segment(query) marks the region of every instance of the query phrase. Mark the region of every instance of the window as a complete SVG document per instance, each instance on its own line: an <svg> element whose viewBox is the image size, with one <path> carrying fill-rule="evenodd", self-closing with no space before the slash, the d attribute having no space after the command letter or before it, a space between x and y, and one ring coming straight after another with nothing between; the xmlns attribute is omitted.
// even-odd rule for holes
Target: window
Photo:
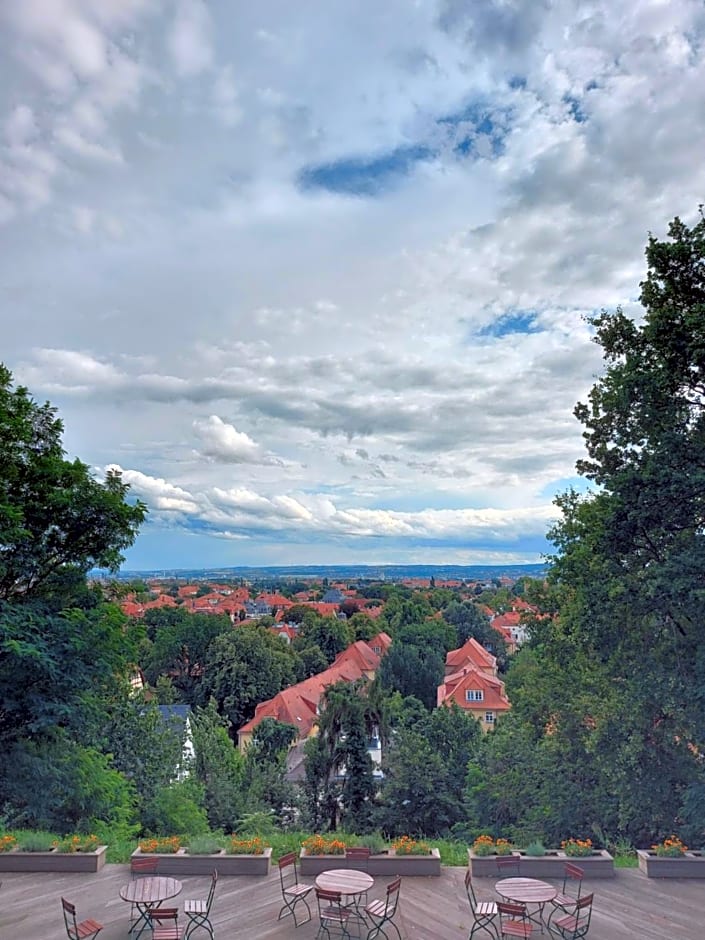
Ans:
<svg viewBox="0 0 705 940"><path fill-rule="evenodd" d="M483 690L473 689L467 689L466 692L466 701L470 702L475 701L482 701L484 696Z"/></svg>
<svg viewBox="0 0 705 940"><path fill-rule="evenodd" d="M488 724L494 723L495 719L495 713L491 711L487 711L485 714L485 722Z"/></svg>

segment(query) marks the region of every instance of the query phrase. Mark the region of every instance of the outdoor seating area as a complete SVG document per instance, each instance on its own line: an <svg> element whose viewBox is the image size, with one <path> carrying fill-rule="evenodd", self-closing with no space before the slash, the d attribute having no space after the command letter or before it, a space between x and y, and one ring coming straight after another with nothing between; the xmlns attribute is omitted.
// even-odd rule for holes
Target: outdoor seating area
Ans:
<svg viewBox="0 0 705 940"><path fill-rule="evenodd" d="M614 878L597 883L581 880L580 906L566 909L545 900L543 914L553 933L544 924L543 937L573 940L586 936L590 940L662 940L667 937L690 940L702 939L702 884L692 879L646 879L638 869L619 869ZM3 876L0 937L20 936L53 940L96 935L79 932L68 933L62 914L62 897L76 916L76 928L86 921L100 929L99 940L131 940L143 929L142 940L152 940L153 929L130 917L131 899L120 896L126 886L144 880L131 878L130 865L108 864L98 873L9 873ZM339 906L349 914L344 919L347 936L365 938L379 925L379 939L426 940L442 936L446 940L467 940L472 929L474 937L498 936L499 922L476 929L471 907L490 915L501 904L514 904L495 890L501 879L481 879L466 886L467 869L443 867L441 877L402 878L399 893L393 888L396 879L377 875L368 887L368 903L358 905L366 926L356 916L349 897L341 897ZM296 904L297 927L290 913L278 918L283 905L281 875L276 867L268 876L220 877L211 902L208 928L193 931L193 940L203 937L257 940L315 940L321 930L313 878L308 886L297 881L303 900ZM161 936L186 936L190 925L185 898L204 899L206 908L213 877L189 876L181 880L181 889L161 906L163 911L177 911L153 926L162 930ZM578 885L568 884L564 893L561 879L554 882L555 899ZM533 939L543 936L535 919L528 922ZM538 907L528 903L528 912L536 919ZM346 936L342 929L329 930L329 936ZM306 920L306 898L312 915ZM68 923L74 931L73 914Z"/></svg>

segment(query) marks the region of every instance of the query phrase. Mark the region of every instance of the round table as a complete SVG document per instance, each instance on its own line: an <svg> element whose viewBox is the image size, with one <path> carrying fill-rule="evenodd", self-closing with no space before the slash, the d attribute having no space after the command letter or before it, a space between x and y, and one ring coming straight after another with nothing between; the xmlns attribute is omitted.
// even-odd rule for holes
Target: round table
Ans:
<svg viewBox="0 0 705 940"><path fill-rule="evenodd" d="M495 888L498 894L508 900L537 906L538 920L529 913L529 918L540 927L543 934L543 911L545 904L553 900L558 893L558 889L549 883L538 879L519 877L513 877L496 881Z"/></svg>
<svg viewBox="0 0 705 940"><path fill-rule="evenodd" d="M182 883L175 878L160 876L148 876L134 879L120 889L119 894L122 899L135 905L140 913L138 920L131 926L129 933L136 931L135 939L139 938L144 930L151 926L147 914L149 908L159 906L162 902L179 894L182 889Z"/></svg>
<svg viewBox="0 0 705 940"><path fill-rule="evenodd" d="M353 869L334 869L322 872L316 877L315 882L316 887L322 890L340 892L341 896L352 898L352 903L345 905L351 910L351 914L363 924L368 925L364 913L360 910L359 899L374 885L374 879L367 873Z"/></svg>

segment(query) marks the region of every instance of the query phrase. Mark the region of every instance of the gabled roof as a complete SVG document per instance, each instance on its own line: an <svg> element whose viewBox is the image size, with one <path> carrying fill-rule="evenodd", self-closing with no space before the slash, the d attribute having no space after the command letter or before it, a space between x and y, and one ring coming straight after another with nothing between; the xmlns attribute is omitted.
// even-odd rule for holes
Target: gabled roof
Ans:
<svg viewBox="0 0 705 940"><path fill-rule="evenodd" d="M471 666L496 675L496 658L491 654L477 641L471 637L459 648L448 652L446 659L446 670L452 673L464 666Z"/></svg>
<svg viewBox="0 0 705 940"><path fill-rule="evenodd" d="M437 690L437 706L454 702L463 708L475 711L482 710L507 711L511 707L504 690L504 683L495 677L473 668L467 668L447 677ZM465 692L470 689L483 690L483 698L481 702L470 702L466 700Z"/></svg>

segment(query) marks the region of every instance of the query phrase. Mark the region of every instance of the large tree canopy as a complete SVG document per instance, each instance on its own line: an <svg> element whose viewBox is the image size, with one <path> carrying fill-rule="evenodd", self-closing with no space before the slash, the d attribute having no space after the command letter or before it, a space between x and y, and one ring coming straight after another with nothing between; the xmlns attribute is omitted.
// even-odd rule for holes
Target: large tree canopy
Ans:
<svg viewBox="0 0 705 940"><path fill-rule="evenodd" d="M95 566L116 570L122 560L121 551L131 545L147 509L142 503L130 504L126 501L127 487L116 472L108 472L102 483L95 480L87 466L78 460L66 461L61 442L63 427L50 403L37 404L23 386L12 387L12 374L0 363L0 565L0 600L28 596L64 566L74 566L84 572Z"/></svg>

